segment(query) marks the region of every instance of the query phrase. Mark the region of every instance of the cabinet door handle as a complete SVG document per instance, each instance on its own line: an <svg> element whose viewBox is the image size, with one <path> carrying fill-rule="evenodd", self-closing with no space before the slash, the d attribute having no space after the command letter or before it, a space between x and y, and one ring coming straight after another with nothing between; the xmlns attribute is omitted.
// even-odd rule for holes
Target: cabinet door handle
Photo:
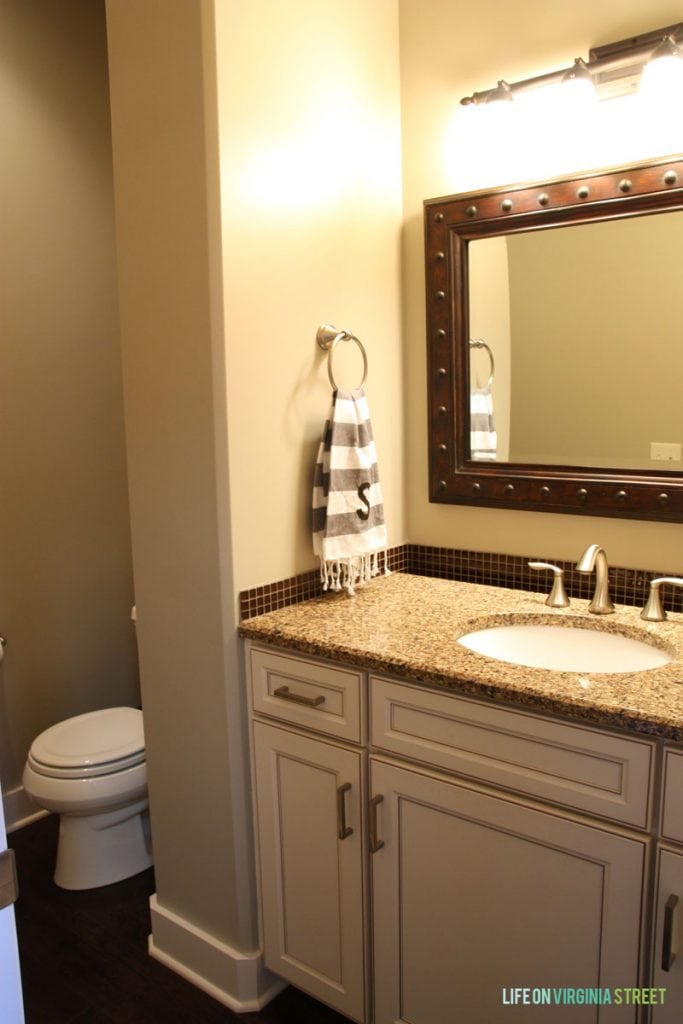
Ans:
<svg viewBox="0 0 683 1024"><path fill-rule="evenodd" d="M384 796L380 794L370 799L369 804L370 819L369 823L370 827L369 830L370 834L369 841L371 853L375 853L381 849L384 845L384 841L378 838L377 811L378 805L383 802Z"/></svg>
<svg viewBox="0 0 683 1024"><path fill-rule="evenodd" d="M274 696L300 704L311 707L317 707L324 703L325 697L321 695L314 697L309 697L291 692L288 686L283 685L273 691Z"/></svg>
<svg viewBox="0 0 683 1024"><path fill-rule="evenodd" d="M673 942L674 916L678 901L678 896L672 893L669 897L665 905L663 935L662 956L661 969L666 972L670 971L677 955L672 950Z"/></svg>
<svg viewBox="0 0 683 1024"><path fill-rule="evenodd" d="M351 783L344 783L337 788L337 816L338 836L339 840L343 840L353 833L353 829L347 826L346 819L346 811L345 794L350 791L352 787Z"/></svg>

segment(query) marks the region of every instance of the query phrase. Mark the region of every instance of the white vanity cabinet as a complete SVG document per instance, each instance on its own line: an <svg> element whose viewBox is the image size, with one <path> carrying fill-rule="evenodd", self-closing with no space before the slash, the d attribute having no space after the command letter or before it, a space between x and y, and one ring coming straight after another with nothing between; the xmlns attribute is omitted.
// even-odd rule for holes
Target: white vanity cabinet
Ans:
<svg viewBox="0 0 683 1024"><path fill-rule="evenodd" d="M652 1008L652 1024L679 1024L683 1018L683 850L676 852L660 847L658 851L656 898L654 926L652 985L665 990L665 998L663 1003Z"/></svg>
<svg viewBox="0 0 683 1024"><path fill-rule="evenodd" d="M635 1022L635 1007L553 1005L564 989L610 989L640 985L642 900L649 839L629 829L592 820L528 799L540 795L574 808L644 825L648 823L653 744L607 734L371 676L371 772L370 831L376 850L372 860L375 991L375 1024L453 1024L494 1024L519 1016L530 1024L553 1020ZM529 1004L514 1005L515 991L527 989ZM423 763L420 767L395 763L395 754ZM457 779L433 769L458 771Z"/></svg>
<svg viewBox="0 0 683 1024"><path fill-rule="evenodd" d="M371 759L372 793L384 796L377 810L377 844L384 843L373 857L375 1024L449 1024L461 1020L473 1024L489 1024L510 1020L513 993L521 988L549 994L555 989L609 987L639 984L639 942L645 845L641 840L504 798L430 774ZM635 1009L621 1006L582 1006L518 1005L525 1022L544 1024L551 1019L579 1021L635 1021Z"/></svg>
<svg viewBox="0 0 683 1024"><path fill-rule="evenodd" d="M634 988L643 984L645 898L649 858L655 743L616 735L365 673L324 662L253 646L248 648L257 830L265 960L270 969L354 1019L383 1024L496 1024L510 1021L607 1024L643 1022L642 1011L631 1005L556 1005L568 997L559 990Z"/></svg>
<svg viewBox="0 0 683 1024"><path fill-rule="evenodd" d="M683 1018L683 753L668 748L664 755L664 781L662 793L662 840L657 855L656 889L652 951L652 985L667 990L664 1002L652 1009L652 1024L679 1024Z"/></svg>
<svg viewBox="0 0 683 1024"><path fill-rule="evenodd" d="M251 726L263 939L267 968L358 1022L367 1020L367 931L366 880L364 830L365 755L359 744L365 735L361 711L361 673L254 649L250 650L251 707L279 721L255 720ZM324 734L327 738L302 731L302 727ZM338 742L339 735L358 744Z"/></svg>

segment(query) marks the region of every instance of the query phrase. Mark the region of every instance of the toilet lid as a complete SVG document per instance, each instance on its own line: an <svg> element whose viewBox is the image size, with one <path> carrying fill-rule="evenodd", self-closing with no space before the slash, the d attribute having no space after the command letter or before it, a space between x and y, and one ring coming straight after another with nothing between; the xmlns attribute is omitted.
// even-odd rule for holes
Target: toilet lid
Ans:
<svg viewBox="0 0 683 1024"><path fill-rule="evenodd" d="M34 740L29 752L29 762L36 771L52 777L87 777L117 772L143 762L145 758L143 719L141 710L125 707L116 707L88 713L65 720L47 729Z"/></svg>

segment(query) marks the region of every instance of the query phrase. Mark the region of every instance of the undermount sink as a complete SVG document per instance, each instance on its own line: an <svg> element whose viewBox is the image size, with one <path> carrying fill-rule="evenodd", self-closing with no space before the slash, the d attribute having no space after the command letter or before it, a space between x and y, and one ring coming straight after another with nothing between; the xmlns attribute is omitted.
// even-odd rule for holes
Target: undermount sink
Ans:
<svg viewBox="0 0 683 1024"><path fill-rule="evenodd" d="M545 624L504 624L476 630L458 638L458 643L471 650L494 659L515 664L552 670L603 673L622 673L643 671L664 665L672 661L672 657L665 651L646 642L616 633L593 629Z"/></svg>

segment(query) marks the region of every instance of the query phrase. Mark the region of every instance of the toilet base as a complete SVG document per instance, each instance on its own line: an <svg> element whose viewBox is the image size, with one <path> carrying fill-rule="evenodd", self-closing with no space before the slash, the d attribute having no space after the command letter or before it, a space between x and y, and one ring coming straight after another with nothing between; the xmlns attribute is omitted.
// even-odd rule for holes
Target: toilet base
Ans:
<svg viewBox="0 0 683 1024"><path fill-rule="evenodd" d="M59 887L70 890L78 890L96 888L117 882L139 873L152 865L152 859L147 799L101 814L80 816L60 815L59 837L54 880Z"/></svg>

